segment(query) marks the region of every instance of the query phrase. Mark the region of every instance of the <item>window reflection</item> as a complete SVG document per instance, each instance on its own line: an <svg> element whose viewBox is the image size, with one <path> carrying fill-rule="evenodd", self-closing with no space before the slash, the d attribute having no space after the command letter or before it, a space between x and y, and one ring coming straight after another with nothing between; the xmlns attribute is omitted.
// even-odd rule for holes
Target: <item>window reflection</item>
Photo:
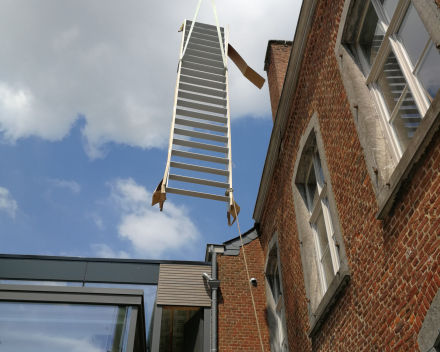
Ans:
<svg viewBox="0 0 440 352"><path fill-rule="evenodd" d="M151 337L149 333L152 316L155 303L157 289L157 285L148 285L126 284L121 284L99 283L94 283L86 282L84 287L93 287L112 288L135 289L142 289L144 292L144 297L145 319L146 335L150 339Z"/></svg>
<svg viewBox="0 0 440 352"><path fill-rule="evenodd" d="M177 307L175 308L163 309L162 314L160 336L160 343L159 352L178 352L202 350L203 342L203 309L184 307Z"/></svg>
<svg viewBox="0 0 440 352"><path fill-rule="evenodd" d="M365 57L370 67L372 66L375 59L379 50L381 44L384 38L385 32L381 22L380 22L372 3L370 3L367 11L363 26L362 27L359 39L359 43Z"/></svg>
<svg viewBox="0 0 440 352"><path fill-rule="evenodd" d="M0 302L0 330L1 350L7 352L21 352L25 351L42 352L75 352L79 351L86 352L126 351L126 341L131 311L131 307L121 306L50 304L19 303Z"/></svg>
<svg viewBox="0 0 440 352"><path fill-rule="evenodd" d="M416 65L429 39L429 35L422 22L417 12L411 3L404 18L398 33L401 38L405 48L412 62L413 66Z"/></svg>
<svg viewBox="0 0 440 352"><path fill-rule="evenodd" d="M388 108L389 114L391 115L402 93L406 86L406 81L395 56L393 52L390 52L377 82L380 88L383 97Z"/></svg>
<svg viewBox="0 0 440 352"><path fill-rule="evenodd" d="M390 20L394 14L395 11L398 4L399 0L381 0L382 3L389 18Z"/></svg>
<svg viewBox="0 0 440 352"><path fill-rule="evenodd" d="M429 101L432 102L432 101L440 88L440 53L431 42L426 54L418 69L417 74L423 86Z"/></svg>
<svg viewBox="0 0 440 352"><path fill-rule="evenodd" d="M399 106L395 116L392 121L393 127L398 137L402 150L403 151L405 150L410 141L418 127L421 121L421 117L418 109L414 101L413 97L411 93L408 89Z"/></svg>
<svg viewBox="0 0 440 352"><path fill-rule="evenodd" d="M9 284L26 285L30 285L51 286L58 286L77 287L82 287L82 282L75 282L53 281L47 281L25 280L0 280L0 284Z"/></svg>

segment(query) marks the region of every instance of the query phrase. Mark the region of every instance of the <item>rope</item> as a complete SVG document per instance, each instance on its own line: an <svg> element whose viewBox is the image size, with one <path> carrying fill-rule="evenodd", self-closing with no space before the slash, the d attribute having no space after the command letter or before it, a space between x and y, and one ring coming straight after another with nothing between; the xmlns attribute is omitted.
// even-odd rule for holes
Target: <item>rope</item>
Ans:
<svg viewBox="0 0 440 352"><path fill-rule="evenodd" d="M190 37L192 33L195 22L199 11L202 0L199 0L194 17L194 18L191 25L190 29L185 46L183 51L180 57L180 60L181 62L184 55L188 45L190 38Z"/></svg>
<svg viewBox="0 0 440 352"><path fill-rule="evenodd" d="M247 263L244 246L241 233L240 226L239 227L238 213L236 219L240 238L243 254L245 265L247 276L249 287L250 292L254 310L255 317L257 325L258 332L261 345L262 352L264 352L264 348L259 325L257 314L256 307L252 291L252 287L251 286L249 272L248 268Z"/></svg>
<svg viewBox="0 0 440 352"><path fill-rule="evenodd" d="M216 0L212 0L214 15L216 23L217 30L219 38L220 45L222 56L224 66L225 70L227 70L226 59L224 50L223 45L223 43L220 30L219 25L216 8L215 1Z"/></svg>

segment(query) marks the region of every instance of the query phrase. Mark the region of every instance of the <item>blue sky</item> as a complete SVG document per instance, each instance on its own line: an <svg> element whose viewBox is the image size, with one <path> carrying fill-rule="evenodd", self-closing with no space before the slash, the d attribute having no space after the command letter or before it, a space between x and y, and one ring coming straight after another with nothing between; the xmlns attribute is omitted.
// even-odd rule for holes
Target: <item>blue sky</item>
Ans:
<svg viewBox="0 0 440 352"><path fill-rule="evenodd" d="M55 1L44 0L37 3L30 1L7 1L0 16L0 45L6 49L0 60L0 203L0 253L203 260L206 243L220 243L238 235L237 226L227 227L225 203L174 195L169 195L162 214L157 207L151 207L151 194L164 173L179 50L181 36L176 32L184 18L192 18L196 3L168 2L164 4L133 0L122 3L114 1L78 1L67 4ZM243 232L253 226L252 215L272 125L267 85L260 91L249 83L236 68L230 66L230 91L234 196L241 207L240 225ZM247 1L241 3L226 1L217 4L220 23L230 23L230 41L254 69L265 77L263 63L268 39L293 39L300 3L280 1L278 5ZM210 2L206 1L197 20L213 24Z"/></svg>

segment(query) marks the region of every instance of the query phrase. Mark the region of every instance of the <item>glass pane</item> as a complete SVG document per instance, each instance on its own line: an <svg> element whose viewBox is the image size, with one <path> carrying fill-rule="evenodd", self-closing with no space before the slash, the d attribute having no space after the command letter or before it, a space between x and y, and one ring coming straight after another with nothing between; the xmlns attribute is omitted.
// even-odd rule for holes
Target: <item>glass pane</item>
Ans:
<svg viewBox="0 0 440 352"><path fill-rule="evenodd" d="M324 177L321 163L319 153L316 153L314 157L314 161L315 173L320 176L318 177L321 179L317 179L317 182L321 185L319 186L323 187L324 179Z"/></svg>
<svg viewBox="0 0 440 352"><path fill-rule="evenodd" d="M78 287L82 287L83 283L81 282L75 282L53 281L40 281L28 280L30 281L24 280L0 280L0 284L7 284L26 285L30 285L51 286L61 286Z"/></svg>
<svg viewBox="0 0 440 352"><path fill-rule="evenodd" d="M319 216L316 224L318 235L321 248L321 252L322 254L328 245L328 239L323 216L322 211L321 214Z"/></svg>
<svg viewBox="0 0 440 352"><path fill-rule="evenodd" d="M15 352L23 351L42 352L70 352L85 351L89 352L116 351L125 351L125 342L124 337L128 328L129 316L131 311L129 307L81 305L20 303L1 302L0 307L1 350Z"/></svg>
<svg viewBox="0 0 440 352"><path fill-rule="evenodd" d="M398 4L399 0L386 0L384 1L382 0L382 2L386 12L387 13L390 20L394 14L396 8Z"/></svg>
<svg viewBox="0 0 440 352"><path fill-rule="evenodd" d="M329 249L325 254L323 258L321 263L322 263L325 276L325 280L327 285L327 288L330 284L335 275L334 272L331 256Z"/></svg>
<svg viewBox="0 0 440 352"><path fill-rule="evenodd" d="M279 274L278 265L277 267L274 276L274 284L272 289L274 301L275 301L275 305L277 303L280 295L281 290L280 289L280 285Z"/></svg>
<svg viewBox="0 0 440 352"><path fill-rule="evenodd" d="M316 177L315 174L314 167L312 164L306 186L307 188L307 193L309 205L310 208L309 211L312 212L316 204L319 194L317 187Z"/></svg>
<svg viewBox="0 0 440 352"><path fill-rule="evenodd" d="M431 43L426 55L418 70L417 75L421 82L430 101L432 101L440 88L440 55L439 51L435 48L433 44Z"/></svg>
<svg viewBox="0 0 440 352"><path fill-rule="evenodd" d="M413 65L415 66L421 55L429 39L429 35L424 26L417 12L412 4L410 4L404 19L398 32L406 49L411 60Z"/></svg>
<svg viewBox="0 0 440 352"><path fill-rule="evenodd" d="M380 88L383 97L385 101L388 108L389 114L391 115L406 85L406 81L401 70L396 58L393 52L391 51L387 59L380 75L377 82Z"/></svg>
<svg viewBox="0 0 440 352"><path fill-rule="evenodd" d="M198 330L200 326L200 320L203 319L203 309L195 309L197 310L181 308L174 309L163 309L162 314L159 351L162 352L185 352L185 345L191 342L195 336L197 340ZM203 339L199 339L191 345L203 343Z"/></svg>
<svg viewBox="0 0 440 352"><path fill-rule="evenodd" d="M147 345L151 345L152 333L152 326L151 322L156 298L157 286L155 285L147 285L125 284L97 283L85 282L85 287L119 288L130 289L142 289L144 292L144 304L145 324L147 340Z"/></svg>
<svg viewBox="0 0 440 352"><path fill-rule="evenodd" d="M385 32L383 26L379 20L372 3L370 3L362 27L359 39L359 44L361 48L370 67L372 66L384 37Z"/></svg>
<svg viewBox="0 0 440 352"><path fill-rule="evenodd" d="M418 109L415 103L411 93L408 89L396 114L392 122L392 126L393 126L398 136L401 147L403 152L405 150L409 142L420 123L421 119Z"/></svg>

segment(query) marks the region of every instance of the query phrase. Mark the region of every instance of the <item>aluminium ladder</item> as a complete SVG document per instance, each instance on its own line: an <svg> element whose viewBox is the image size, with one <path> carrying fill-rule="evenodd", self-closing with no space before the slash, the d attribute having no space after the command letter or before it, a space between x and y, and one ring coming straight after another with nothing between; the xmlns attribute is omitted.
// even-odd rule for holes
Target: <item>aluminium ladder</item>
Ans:
<svg viewBox="0 0 440 352"><path fill-rule="evenodd" d="M169 146L167 163L161 187L162 194L171 193L227 202L232 205L231 200L232 195L227 191L232 188L231 143L228 85L228 72L223 61L218 32L216 26L195 22L183 58L182 53L187 42L192 21L186 20L183 25L182 42L180 52L182 58L179 62ZM213 191L203 192L191 190L191 184L207 186ZM228 32L225 39L224 28L220 27L226 58L228 46ZM170 180L185 183L185 189L168 186ZM193 174L189 176L182 175L180 170L190 170ZM224 181L212 179L212 175L225 176ZM184 162L175 160L176 157L183 158ZM219 194L218 189L222 189L224 194ZM207 162L215 166L206 166Z"/></svg>

